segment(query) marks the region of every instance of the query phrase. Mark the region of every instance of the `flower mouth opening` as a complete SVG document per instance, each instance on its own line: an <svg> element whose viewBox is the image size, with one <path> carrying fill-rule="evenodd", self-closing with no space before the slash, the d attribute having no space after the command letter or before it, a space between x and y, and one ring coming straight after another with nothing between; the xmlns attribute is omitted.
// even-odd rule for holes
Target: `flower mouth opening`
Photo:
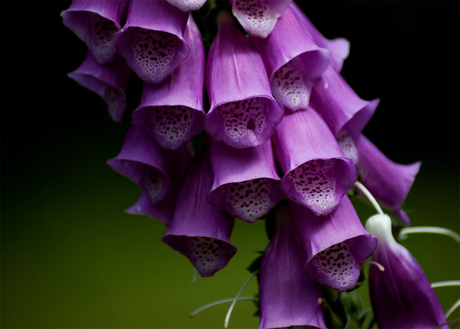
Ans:
<svg viewBox="0 0 460 329"><path fill-rule="evenodd" d="M153 204L157 203L163 199L166 193L164 175L157 169L151 166L147 166L142 176L140 184L143 188L148 197Z"/></svg>
<svg viewBox="0 0 460 329"><path fill-rule="evenodd" d="M113 38L114 34L118 32L118 28L114 22L99 15L95 13L86 13L91 16L90 18L90 29L87 38L86 43L96 59L100 63L105 63L109 61L114 57L116 53L116 49Z"/></svg>

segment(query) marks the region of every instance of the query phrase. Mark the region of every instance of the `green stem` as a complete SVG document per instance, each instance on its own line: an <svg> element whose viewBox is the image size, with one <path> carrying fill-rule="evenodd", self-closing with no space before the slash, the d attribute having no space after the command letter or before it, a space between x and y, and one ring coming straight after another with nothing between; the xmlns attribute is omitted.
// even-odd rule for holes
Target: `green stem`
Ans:
<svg viewBox="0 0 460 329"><path fill-rule="evenodd" d="M407 238L407 234L418 233L431 233L444 235L448 236L452 238L457 242L460 243L460 235L453 231L449 229L440 227L431 227L428 226L424 227L409 227L401 229L399 236L400 239L404 239Z"/></svg>

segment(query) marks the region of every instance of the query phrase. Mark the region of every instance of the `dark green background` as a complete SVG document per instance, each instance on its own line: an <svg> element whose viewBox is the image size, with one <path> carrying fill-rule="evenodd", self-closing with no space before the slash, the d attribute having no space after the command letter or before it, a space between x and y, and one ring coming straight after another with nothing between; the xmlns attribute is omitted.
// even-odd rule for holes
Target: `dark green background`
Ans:
<svg viewBox="0 0 460 329"><path fill-rule="evenodd" d="M61 24L59 13L70 5L70 1L0 1L2 146L1 311L1 327L6 328L200 328L222 328L227 305L207 310L190 321L188 313L206 303L234 296L250 273L244 269L267 243L262 223L253 225L237 222L232 239L239 251L227 267L213 277L192 283L193 270L188 261L159 240L166 229L159 223L149 217L128 215L122 211L137 200L140 189L127 179L112 171L104 162L118 153L128 126L129 114L137 105L140 85L134 78L128 89L129 105L123 123L114 123L108 117L104 102L66 77L66 73L75 70L84 58L85 48L82 42ZM363 99L381 98L381 104L364 133L393 160L404 163L422 160L422 167L405 205L414 225L439 225L459 230L459 2L365 2L300 1L304 11L327 37L345 37L351 41L351 53L344 66L343 76ZM419 261L431 281L459 280L459 246L449 238L424 234L410 237L403 243ZM230 323L231 328L257 328L252 302L242 301L236 307ZM460 297L459 288L438 288L437 292L445 311ZM366 204L358 202L357 207L363 219L373 213ZM257 290L254 280L243 295L254 295ZM450 319L460 317L459 310Z"/></svg>

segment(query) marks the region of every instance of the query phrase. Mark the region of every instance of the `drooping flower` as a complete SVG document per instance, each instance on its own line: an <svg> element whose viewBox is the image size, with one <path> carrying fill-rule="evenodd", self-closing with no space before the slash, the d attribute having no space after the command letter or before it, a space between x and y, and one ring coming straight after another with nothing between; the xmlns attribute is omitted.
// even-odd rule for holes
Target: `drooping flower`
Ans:
<svg viewBox="0 0 460 329"><path fill-rule="evenodd" d="M167 78L160 84L156 85L145 83L141 101L139 107L132 113L132 124L142 127L159 144L163 147L171 149L176 149L202 131L205 114L203 101L204 85L205 52L203 42L198 28L190 15L184 38L186 43L192 46L189 57Z"/></svg>
<svg viewBox="0 0 460 329"><path fill-rule="evenodd" d="M292 5L284 11L272 33L266 39L256 38L252 39L263 59L267 69L270 80L271 89L274 97L282 103L284 107L292 111L304 110L308 107L311 90L316 81L328 66L330 62L329 53L327 49L318 47L304 27L299 21L291 8Z"/></svg>
<svg viewBox="0 0 460 329"><path fill-rule="evenodd" d="M420 168L421 163L417 162L407 165L397 164L389 159L373 144L362 134L355 140L355 144L359 157L359 161L357 165L362 178L361 182L380 203L389 208L402 220L405 225L410 225L410 220L406 213L401 208Z"/></svg>
<svg viewBox="0 0 460 329"><path fill-rule="evenodd" d="M273 135L273 143L277 161L285 175L281 184L281 188L288 198L309 208L317 215L324 215L334 210L348 190L356 181L358 172L356 167L351 160L343 155L334 137L326 124L316 112L309 108L305 111L299 111L285 116Z"/></svg>
<svg viewBox="0 0 460 329"><path fill-rule="evenodd" d="M196 154L186 172L178 197L174 213L169 228L161 240L187 257L202 277L209 277L219 270L225 267L236 252L236 248L229 240L234 223L234 217L214 207L206 201L206 196L212 185L212 171L209 158L209 150L207 145L203 145L201 150Z"/></svg>
<svg viewBox="0 0 460 329"><path fill-rule="evenodd" d="M442 307L425 274L411 253L394 239L391 229L391 220L388 215L378 214L369 218L366 224L367 230L378 238L378 245L371 259L386 268L383 272L371 265L369 276L369 287L372 306L377 324L382 329L404 328L431 329L446 322ZM438 328L447 329L449 325L445 325Z"/></svg>
<svg viewBox="0 0 460 329"><path fill-rule="evenodd" d="M126 98L125 89L133 71L126 65L124 59L117 54L112 61L105 64L99 64L94 57L92 52L88 51L84 61L78 69L68 74L70 78L74 79L77 83L102 97L107 105L109 114L114 121L121 121L126 107Z"/></svg>
<svg viewBox="0 0 460 329"><path fill-rule="evenodd" d="M269 0L229 0L232 5L232 12L246 32L255 37L266 38L273 30L280 16L293 0L279 0L275 1Z"/></svg>
<svg viewBox="0 0 460 329"><path fill-rule="evenodd" d="M253 223L272 209L281 199L283 195L280 189L280 184L281 180L278 175L274 158L271 141L269 140L264 144L253 148L237 149L215 141L211 141L210 146L210 151L211 163L214 175L214 181L211 190L208 195L208 201L215 206L222 209L236 217L246 222Z"/></svg>
<svg viewBox="0 0 460 329"><path fill-rule="evenodd" d="M114 34L121 29L121 23L126 13L128 1L124 0L101 0L97 1L77 0L73 0L71 6L66 10L61 13L63 20L63 24L73 31L78 37L85 42L89 50L100 64L112 61L116 53L116 49L113 39Z"/></svg>
<svg viewBox="0 0 460 329"><path fill-rule="evenodd" d="M354 288L359 278L362 262L370 256L376 247L378 241L365 230L349 198L345 195L338 207L330 214L323 216L317 216L308 209L291 201L289 205L291 214L302 244L307 254L307 260L304 268L305 272L323 284L341 291L346 291Z"/></svg>
<svg viewBox="0 0 460 329"><path fill-rule="evenodd" d="M114 35L114 39L116 47L119 53L125 58L127 63L142 80L149 83L158 83L162 81L174 71L188 56L190 52L190 48L184 40L184 34L189 14L182 11L171 5L166 1L156 1L130 0L126 22L122 29Z"/></svg>
<svg viewBox="0 0 460 329"><path fill-rule="evenodd" d="M230 13L222 11L218 15L218 31L209 51L207 62L207 89L211 104L210 110L205 119L205 130L212 138L237 148L253 147L264 144L271 136L274 130L283 117L284 109L282 105L272 97L266 71L262 59L249 40L242 35L236 27Z"/></svg>
<svg viewBox="0 0 460 329"><path fill-rule="evenodd" d="M286 204L282 204L276 210L276 230L263 256L261 268L259 285L260 321L259 329L286 328L326 328L324 321L322 307L317 300L323 296L322 286L304 273L303 269L307 256L301 245Z"/></svg>

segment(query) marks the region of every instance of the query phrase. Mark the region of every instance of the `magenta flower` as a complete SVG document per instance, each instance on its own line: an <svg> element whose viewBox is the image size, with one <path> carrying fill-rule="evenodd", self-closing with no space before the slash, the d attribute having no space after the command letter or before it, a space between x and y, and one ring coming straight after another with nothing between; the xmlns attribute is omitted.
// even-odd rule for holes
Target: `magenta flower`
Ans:
<svg viewBox="0 0 460 329"><path fill-rule="evenodd" d="M184 33L189 14L182 11L171 5L166 1L156 1L130 0L128 9L127 20L121 31L115 34L114 39L117 50L126 60L128 64L141 79L149 83L159 83L172 73L188 56L190 52L190 48L184 40Z"/></svg>
<svg viewBox="0 0 460 329"><path fill-rule="evenodd" d="M366 226L367 230L378 238L378 245L371 259L386 268L382 271L372 265L369 274L369 290L374 313L379 328L384 329L403 328L432 329L446 322L442 307L438 299L421 267L407 249L395 241L391 229L391 220L387 215L377 214L368 219ZM445 325L438 328L447 329L449 325Z"/></svg>
<svg viewBox="0 0 460 329"><path fill-rule="evenodd" d="M97 1L77 0L73 0L71 6L60 14L63 19L63 24L73 31L78 37L86 43L89 50L97 61L102 64L113 60L116 50L113 39L114 34L121 29L121 23L126 13L128 1L124 0L101 0Z"/></svg>
<svg viewBox="0 0 460 329"><path fill-rule="evenodd" d="M265 38L271 33L275 26L278 19L291 2L293 0L279 0L275 1L267 0L229 0L232 5L232 12L242 26L251 36Z"/></svg>
<svg viewBox="0 0 460 329"><path fill-rule="evenodd" d="M211 108L205 119L205 130L212 138L237 148L253 147L264 144L271 136L274 130L283 117L284 109L281 104L272 97L266 71L261 57L248 40L239 31L234 24L233 17L227 12L223 11L218 14L218 33L211 46L207 61L207 89L211 104Z"/></svg>
<svg viewBox="0 0 460 329"><path fill-rule="evenodd" d="M360 135L355 141L355 143L359 157L359 161L357 165L362 178L361 182L380 203L389 208L402 220L405 225L410 225L410 220L406 213L401 208L404 201L411 187L420 168L421 163L417 162L409 165L402 165L393 162L389 159L374 145L364 136Z"/></svg>
<svg viewBox="0 0 460 329"><path fill-rule="evenodd" d="M317 215L324 215L334 210L346 193L356 180L358 172L356 167L349 158L344 157L334 137L326 124L316 112L309 108L305 111L300 111L285 116L273 135L273 143L277 161L285 175L281 184L281 188L288 198L309 208Z"/></svg>
<svg viewBox="0 0 460 329"><path fill-rule="evenodd" d="M236 149L219 142L211 141L210 146L210 153L211 163L214 175L214 180L212 188L207 197L208 201L215 206L224 210L230 214L246 222L253 223L272 209L281 199L283 195L280 189L280 184L281 180L278 175L277 171L271 143L270 140L263 145L251 148L240 149Z"/></svg>
<svg viewBox="0 0 460 329"><path fill-rule="evenodd" d="M191 51L189 57L167 78L159 85L144 83L144 87L140 106L132 113L132 124L142 127L159 144L163 147L175 150L203 130L203 123L205 115L203 100L204 90L205 51L201 35L192 17L190 15L184 37L187 44L191 45Z"/></svg>
<svg viewBox="0 0 460 329"><path fill-rule="evenodd" d="M322 305L318 304L318 299L323 297L322 286L304 273L303 269L307 256L300 242L292 222L287 205L283 204L276 210L277 223L275 233L264 253L260 273L259 290L260 312L261 321L258 329L287 328L326 328L323 317Z"/></svg>
<svg viewBox="0 0 460 329"><path fill-rule="evenodd" d="M284 11L284 12L273 31L266 39L256 38L251 39L257 47L263 59L269 75L271 89L273 96L283 104L285 108L293 111L304 110L308 107L311 90L316 81L328 66L330 62L329 55L329 51L323 48L319 48L312 39L294 13L292 5Z"/></svg>
<svg viewBox="0 0 460 329"><path fill-rule="evenodd" d="M167 0L169 3L182 11L187 12L198 10L203 6L206 1L207 0Z"/></svg>
<svg viewBox="0 0 460 329"><path fill-rule="evenodd" d="M107 105L109 114L114 121L121 121L126 107L126 98L125 89L131 76L132 71L126 64L122 56L116 55L112 61L102 65L97 62L92 53L88 51L84 61L78 69L68 74L70 78L74 79L77 83L102 97Z"/></svg>
<svg viewBox="0 0 460 329"><path fill-rule="evenodd" d="M234 223L233 217L215 208L207 202L206 197L212 185L212 175L208 146L203 146L199 153L195 156L186 172L178 197L178 201L169 228L161 240L187 257L202 277L209 277L219 270L225 267L236 252L236 247L231 244L229 239Z"/></svg>
<svg viewBox="0 0 460 329"><path fill-rule="evenodd" d="M289 203L291 214L302 244L307 252L307 261L304 268L305 272L323 284L341 291L346 291L354 288L360 275L361 265L372 253L376 247L378 241L364 229L352 204L348 197L344 196L340 204L335 211L325 216L317 216L308 209L293 202Z"/></svg>

